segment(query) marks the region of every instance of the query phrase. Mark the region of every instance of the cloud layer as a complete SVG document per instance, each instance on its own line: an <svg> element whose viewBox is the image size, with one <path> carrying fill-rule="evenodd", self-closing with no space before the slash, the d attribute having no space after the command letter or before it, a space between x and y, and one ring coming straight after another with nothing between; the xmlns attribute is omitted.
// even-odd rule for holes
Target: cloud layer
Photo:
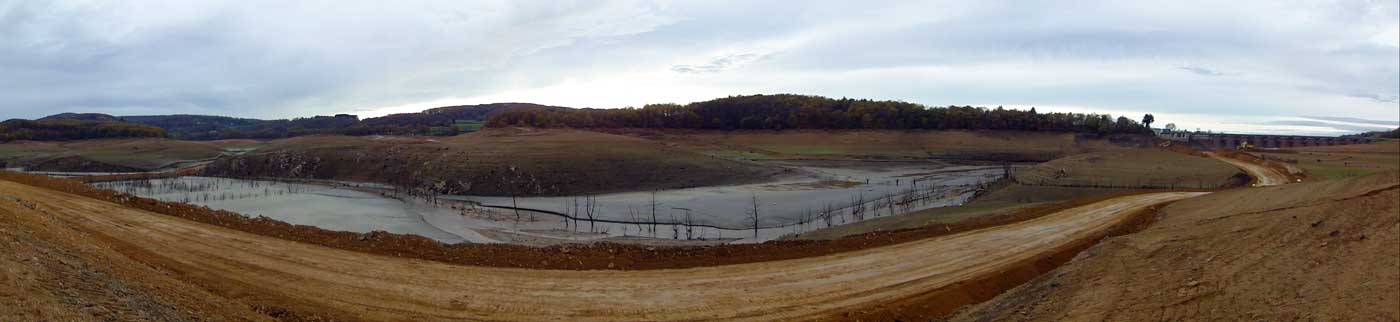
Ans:
<svg viewBox="0 0 1400 322"><path fill-rule="evenodd" d="M448 104L521 101L584 107L619 107L661 102L686 102L728 95L777 92L903 100L933 105L959 104L1052 107L1251 118L1317 115L1400 120L1400 1L1180 1L1160 4L1114 1L914 1L870 2L824 1L804 3L728 1L630 2L408 1L392 3L237 1L219 2L87 2L0 1L0 117L31 118L63 111L135 114L196 113L268 118L347 112L374 115ZM1191 121L1182 128L1219 126L1208 121Z"/></svg>

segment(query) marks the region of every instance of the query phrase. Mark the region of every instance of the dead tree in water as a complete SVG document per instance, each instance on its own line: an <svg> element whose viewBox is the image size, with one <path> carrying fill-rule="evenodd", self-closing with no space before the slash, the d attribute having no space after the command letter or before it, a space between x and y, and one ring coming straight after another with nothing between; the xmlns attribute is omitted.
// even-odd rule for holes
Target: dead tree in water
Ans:
<svg viewBox="0 0 1400 322"><path fill-rule="evenodd" d="M656 192L654 189L651 194L651 229L652 236L653 238L657 237L657 227L656 204L657 206L656 199Z"/></svg>
<svg viewBox="0 0 1400 322"><path fill-rule="evenodd" d="M757 239L759 230L760 219L759 204L756 194L753 194L752 199L752 209L750 213L750 218L752 226L754 233L754 238Z"/></svg>
<svg viewBox="0 0 1400 322"><path fill-rule="evenodd" d="M521 216L518 205L516 196L515 196L513 192L511 196L512 202L512 207L514 211L516 217L516 221L517 223L521 221Z"/></svg>
<svg viewBox="0 0 1400 322"><path fill-rule="evenodd" d="M641 219L640 219L637 211L633 207L629 205L628 209L629 215L632 221L638 228L637 232L638 236L642 236L642 234L645 229L643 228ZM625 231L625 224L624 226L624 233Z"/></svg>
<svg viewBox="0 0 1400 322"><path fill-rule="evenodd" d="M596 232L595 227L596 221L595 216L597 207L596 200L596 196L586 196L586 215L590 223L590 233Z"/></svg>
<svg viewBox="0 0 1400 322"><path fill-rule="evenodd" d="M673 239L677 239L678 241L680 234L680 230L679 225L676 220L675 217L674 213L670 213L670 225L673 232Z"/></svg>
<svg viewBox="0 0 1400 322"><path fill-rule="evenodd" d="M826 221L826 228L832 228L832 203L826 203L826 209L822 209L822 221Z"/></svg>

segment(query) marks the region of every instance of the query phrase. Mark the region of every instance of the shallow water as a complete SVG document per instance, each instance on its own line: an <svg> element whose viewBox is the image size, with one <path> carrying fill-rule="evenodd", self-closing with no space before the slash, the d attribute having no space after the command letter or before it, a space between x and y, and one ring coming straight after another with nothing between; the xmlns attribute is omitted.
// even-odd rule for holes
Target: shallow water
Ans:
<svg viewBox="0 0 1400 322"><path fill-rule="evenodd" d="M450 243L466 241L472 238L461 233L447 232L428 223L424 217L434 211L373 193L315 184L304 184L269 181L200 177L181 177L177 178L94 183L94 185L145 197L168 201L182 202L235 212L250 216L264 216L294 224L309 225L331 230L362 232L378 230L403 234L415 234Z"/></svg>
<svg viewBox="0 0 1400 322"><path fill-rule="evenodd" d="M658 221L668 221L673 216L683 216L688 210L695 223L729 228L742 229L753 226L751 215L757 202L760 226L777 226L794 224L825 210L850 212L853 205L862 204L868 208L881 204L878 211L883 216L891 211L885 205L892 198L898 205L906 194L934 194L907 207L896 207L896 213L960 204L970 197L971 190L961 189L998 179L1004 170L998 167L927 168L914 166L893 169L867 170L810 167L817 175L759 184L705 187L659 191L654 194ZM589 196L551 197L519 197L445 196L441 198L469 201L491 206L513 206L581 216L586 216ZM633 213L645 221L651 221L653 192L633 192L591 196L596 206L594 218L634 222ZM867 209L868 216L874 216L876 209Z"/></svg>
<svg viewBox="0 0 1400 322"><path fill-rule="evenodd" d="M997 167L942 167L930 165L888 164L872 167L802 166L805 174L767 183L611 194L593 196L516 198L468 196L436 196L447 203L408 198L396 200L383 185L331 181L304 183L200 177L190 177L93 183L97 186L166 201L184 202L254 216L263 216L295 224L309 225L331 230L366 232L377 230L403 234L416 234L444 242L525 242L529 240L589 240L627 236L640 236L670 239L722 239L737 242L761 242L792 234L916 210L963 204L980 184L999 178L1003 170ZM467 205L493 207L517 205L523 209L517 222L514 210L475 207L472 214L461 209ZM753 231L752 211L757 198L760 230ZM590 200L594 221L587 220ZM655 199L656 219L652 220L653 195ZM580 220L568 220L556 214L569 215Z"/></svg>

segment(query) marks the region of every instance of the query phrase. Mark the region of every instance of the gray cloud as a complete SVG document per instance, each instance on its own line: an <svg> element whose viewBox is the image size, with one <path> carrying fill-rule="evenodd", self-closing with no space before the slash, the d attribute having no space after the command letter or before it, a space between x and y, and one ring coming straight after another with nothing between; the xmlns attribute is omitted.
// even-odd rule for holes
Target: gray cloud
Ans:
<svg viewBox="0 0 1400 322"><path fill-rule="evenodd" d="M1396 103L1400 102L1400 95L1393 95L1371 94L1351 94L1352 97L1365 98L1373 100L1377 102L1388 103Z"/></svg>
<svg viewBox="0 0 1400 322"><path fill-rule="evenodd" d="M64 111L124 114L198 113L253 117L288 117L371 109L456 98L486 98L612 108L658 101L686 101L733 94L782 92L904 100L928 104L1055 105L1125 110L1256 115L1308 115L1327 105L1327 112L1369 118L1394 118L1400 82L1400 51L1389 35L1400 24L1395 1L1307 1L1285 4L1268 1L1142 3L1082 0L1045 2L882 1L878 2L818 1L799 6L776 2L728 1L537 3L509 1L410 1L395 3L238 1L162 2L56 2L0 0L0 117L31 118Z"/></svg>
<svg viewBox="0 0 1400 322"><path fill-rule="evenodd" d="M678 65L672 66L671 70L680 73L704 73L717 72L734 67L738 65L756 60L762 58L762 55L755 53L743 53L741 54L733 54L715 58L707 63L698 65Z"/></svg>
<svg viewBox="0 0 1400 322"><path fill-rule="evenodd" d="M1182 70L1195 74L1205 76L1221 76L1226 75L1222 72L1202 67L1192 66L1183 66L1176 68Z"/></svg>

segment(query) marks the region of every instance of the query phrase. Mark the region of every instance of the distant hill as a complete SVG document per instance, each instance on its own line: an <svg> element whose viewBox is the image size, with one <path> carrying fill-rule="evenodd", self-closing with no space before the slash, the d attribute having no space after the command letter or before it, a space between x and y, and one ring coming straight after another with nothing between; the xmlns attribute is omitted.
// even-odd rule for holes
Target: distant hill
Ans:
<svg viewBox="0 0 1400 322"><path fill-rule="evenodd" d="M110 115L98 113L60 113L62 114L57 114L38 119L37 121L68 120L112 122L121 121L116 117Z"/></svg>
<svg viewBox="0 0 1400 322"><path fill-rule="evenodd" d="M1396 128L1396 129L1388 131L1374 131L1359 133L1358 134L1344 135L1341 137L1350 137L1373 138L1400 139L1400 128Z"/></svg>
<svg viewBox="0 0 1400 322"><path fill-rule="evenodd" d="M502 112L510 110L564 110L571 109L566 107L550 106L528 103L494 103L490 104L451 106L430 109L417 113L403 113L387 115L382 117L366 119L361 123L368 126L397 125L448 126L459 120L465 120L484 121Z"/></svg>
<svg viewBox="0 0 1400 322"><path fill-rule="evenodd" d="M482 127L660 128L730 130L741 129L917 129L940 130L1015 130L1069 132L1104 134L1149 134L1148 126L1126 116L1072 113L1039 113L1033 108L1026 110L964 106L934 107L899 101L883 101L786 94L734 96L686 104L652 104L637 108L601 109L564 107L525 103L501 103L439 107L415 113L401 113L361 120L357 116L344 114L291 119L267 120L200 115L113 116L109 115L65 113L46 117L40 120L122 123L145 125L163 129L168 137L190 140L246 139L272 139L321 134L352 135L423 135L448 136L477 130Z"/></svg>
<svg viewBox="0 0 1400 322"><path fill-rule="evenodd" d="M192 140L247 139L272 139L321 134L360 135L453 135L479 129L487 119L505 111L526 110L556 111L570 108L526 103L494 103L492 104L453 106L435 108L416 113L402 113L361 120L355 115L341 114L330 116L318 116L303 118L267 120L205 115L165 115L117 116L95 113L65 113L48 116L35 121L19 120L13 121L38 122L72 121L77 122L104 122L148 126L162 129L165 136L178 139ZM33 127L33 124L25 123L25 127Z"/></svg>
<svg viewBox="0 0 1400 322"><path fill-rule="evenodd" d="M788 94L733 96L686 104L650 104L641 108L544 110L540 109L515 109L502 112L489 118L487 127L526 126L548 128L660 128L724 130L745 129L783 130L788 129L859 129L996 130L1048 131L1105 134L1150 134L1148 126L1126 116L1115 117L1105 114L1061 113L1039 113L1033 108L1026 110L964 106L937 107L899 101L883 101Z"/></svg>
<svg viewBox="0 0 1400 322"><path fill-rule="evenodd" d="M166 133L163 129L152 126L124 122L102 121L92 121L77 119L52 118L37 120L26 120L14 119L0 122L0 142L19 140L50 141L59 140L73 140L107 138L154 137L165 137Z"/></svg>

